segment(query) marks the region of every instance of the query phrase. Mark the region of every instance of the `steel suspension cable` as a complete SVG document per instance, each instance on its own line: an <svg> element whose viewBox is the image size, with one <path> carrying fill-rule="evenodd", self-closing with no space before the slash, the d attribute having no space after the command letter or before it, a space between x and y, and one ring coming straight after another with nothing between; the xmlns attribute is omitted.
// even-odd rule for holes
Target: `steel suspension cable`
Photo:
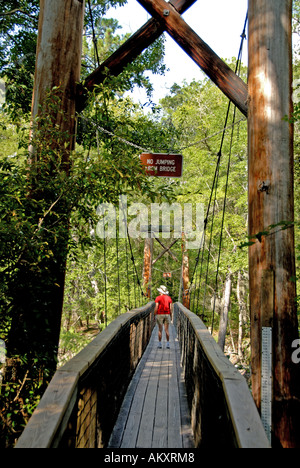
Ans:
<svg viewBox="0 0 300 468"><path fill-rule="evenodd" d="M232 128L231 137L231 149L232 147L232 142L235 125L241 121L235 122L236 110L235 107L233 121L232 125L228 126L229 115L232 102L229 101L224 125L222 135L216 168L206 215L204 222L204 229L195 265L189 290L190 294L193 285L197 268L199 263L201 250L202 250L201 271L199 278L199 285L197 303L197 311L201 284L203 260L204 257L205 241L209 215L211 208L213 192L216 190L218 179L223 146L227 129ZM246 37L246 28L248 20L248 12L247 12L241 37L242 38L235 70L236 74L240 69L244 41ZM223 231L228 184L229 170L229 166L228 164L226 184L226 194L224 198L224 204L222 220L222 233ZM219 246L218 262L216 278L219 276L220 255L222 242L222 234ZM213 315L213 321L215 312L216 292L214 296ZM208 263L210 258L210 248L209 246L208 259ZM204 294L203 309L205 306L205 296ZM211 237L210 239L210 247L211 245ZM212 332L213 330L213 322L212 324ZM206 277L206 283L207 281L207 275ZM195 289L195 295L196 293L196 287ZM214 217L214 210L213 215Z"/></svg>
<svg viewBox="0 0 300 468"><path fill-rule="evenodd" d="M100 67L100 60L98 51L97 38L96 38L94 22L93 13L92 9L91 2L92 1L88 0L89 11L91 23L92 29L93 38L94 48L97 60L98 67Z"/></svg>
<svg viewBox="0 0 300 468"><path fill-rule="evenodd" d="M106 251L106 239L104 235L104 281L104 289L105 307L105 324L106 328L108 324L107 309L107 272ZM103 220L103 227L105 233L104 217Z"/></svg>
<svg viewBox="0 0 300 468"><path fill-rule="evenodd" d="M235 125L237 107L236 109L236 105L234 108L232 122L232 128L230 142L230 148L228 158L228 162L227 169L225 190L223 206L222 215L222 219L220 233L220 237L218 255L217 267L215 281L215 287L214 296L213 309L211 329L211 334L213 333L214 327L215 310L217 293L218 293L218 280L220 264L221 254L223 239L225 217L227 198L229 181L229 177L231 162L232 151L234 131ZM241 37L242 38L236 66L235 73L239 75L240 73L242 56L243 48L244 41L246 37L246 29L248 18L248 12L247 12L243 30ZM230 108L231 103L230 101L229 106Z"/></svg>

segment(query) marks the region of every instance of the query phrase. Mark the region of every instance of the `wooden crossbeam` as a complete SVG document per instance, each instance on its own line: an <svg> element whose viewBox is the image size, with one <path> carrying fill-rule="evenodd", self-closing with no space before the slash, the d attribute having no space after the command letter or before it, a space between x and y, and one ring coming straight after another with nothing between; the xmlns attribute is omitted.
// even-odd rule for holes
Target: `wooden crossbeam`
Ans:
<svg viewBox="0 0 300 468"><path fill-rule="evenodd" d="M174 0L168 3L163 0L138 0L141 5L154 17L150 20L132 36L113 54L107 59L77 87L77 104L76 109L79 113L85 108L89 92L93 91L97 85L101 84L108 75L118 76L123 71L125 67L135 59L161 35L166 30L170 35L196 63L240 110L243 114L247 116L247 111L248 87L230 68L187 24L179 15L183 13L197 0Z"/></svg>
<svg viewBox="0 0 300 468"><path fill-rule="evenodd" d="M101 84L108 75L118 76L123 71L126 66L134 60L157 39L158 39L165 30L164 24L152 18L134 34L122 45L93 72L85 79L83 83L79 84L77 90L77 112L81 112L85 108L89 92L93 91L97 85ZM168 5L172 4L175 9L180 14L184 13L190 6L194 4L196 0L173 0Z"/></svg>
<svg viewBox="0 0 300 468"><path fill-rule="evenodd" d="M159 238L154 235L154 237L159 244L164 248L164 250L160 256L153 262L153 264L166 253L167 253L174 259L172 260L178 261L177 257L174 255L170 249L175 243L175 242L169 247L167 247L163 244ZM176 241L177 242L178 238Z"/></svg>
<svg viewBox="0 0 300 468"><path fill-rule="evenodd" d="M159 255L152 263L153 266L164 254L168 252L168 254L171 248L179 239L175 239L170 245L169 247L164 247L164 249ZM175 256L176 260L177 262L178 260Z"/></svg>
<svg viewBox="0 0 300 468"><path fill-rule="evenodd" d="M193 30L181 17L174 7L163 0L138 0L141 5L155 18L159 21L164 24L166 30L169 34L180 46L223 92L239 109L243 114L247 116L247 109L248 89L247 84L242 81L230 68L224 61L220 59L217 55Z"/></svg>

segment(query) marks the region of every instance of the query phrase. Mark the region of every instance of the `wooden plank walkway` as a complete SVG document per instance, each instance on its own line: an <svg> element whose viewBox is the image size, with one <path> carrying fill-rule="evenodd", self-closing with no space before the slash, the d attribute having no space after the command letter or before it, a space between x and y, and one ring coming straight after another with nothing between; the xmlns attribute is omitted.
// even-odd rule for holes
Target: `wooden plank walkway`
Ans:
<svg viewBox="0 0 300 468"><path fill-rule="evenodd" d="M170 326L170 349L166 349L165 335L162 341L163 349L158 349L157 327L155 327L149 344L140 362L128 389L121 408L120 413L109 442L109 448L194 448L194 443L190 421L190 417L182 371L180 364L180 350L174 326Z"/></svg>

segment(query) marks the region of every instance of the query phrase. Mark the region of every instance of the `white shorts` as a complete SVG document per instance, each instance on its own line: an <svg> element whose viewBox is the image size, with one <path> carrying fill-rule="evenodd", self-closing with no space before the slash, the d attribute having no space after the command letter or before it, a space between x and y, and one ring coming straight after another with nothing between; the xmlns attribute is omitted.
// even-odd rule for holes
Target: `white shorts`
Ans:
<svg viewBox="0 0 300 468"><path fill-rule="evenodd" d="M163 325L165 323L170 324L171 322L171 315L169 314L157 314L156 317L156 323L160 325Z"/></svg>

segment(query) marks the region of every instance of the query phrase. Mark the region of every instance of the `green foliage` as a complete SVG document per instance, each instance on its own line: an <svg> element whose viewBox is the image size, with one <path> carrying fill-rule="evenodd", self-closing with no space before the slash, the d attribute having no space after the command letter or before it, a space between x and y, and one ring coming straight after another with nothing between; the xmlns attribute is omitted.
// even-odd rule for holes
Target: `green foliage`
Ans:
<svg viewBox="0 0 300 468"><path fill-rule="evenodd" d="M210 326L212 321L211 306L211 300L215 293L216 273L227 174L228 158L231 146L231 154L230 181L228 188L220 268L218 281L220 285L224 283L229 269L237 277L239 271L247 272L247 253L241 251L237 248L242 239L247 235L247 165L246 126L244 122L239 122L234 130L233 144L229 145L231 130L227 131L222 151L221 164L218 177L218 187L216 201L212 203L211 211L208 218L207 233L203 255L203 263L200 260L192 291L192 298L197 297L195 308ZM193 82L189 85L185 84L181 87L174 86L171 95L162 100L163 115L162 119L171 120L175 128L180 129L181 140L179 145L184 148L185 166L184 174L177 192L177 200L181 203L202 203L206 212L209 202L220 146L222 126L224 125L228 102L216 88L213 84L205 80L201 82ZM198 274L202 264L202 282L208 277L208 284L206 297L204 297L204 286L199 287ZM195 268L197 251L190 251L191 273ZM217 293L221 301L222 291L222 285ZM242 118L238 114L236 122ZM210 262L207 272L208 259Z"/></svg>
<svg viewBox="0 0 300 468"><path fill-rule="evenodd" d="M10 111L16 120L20 111L28 113L31 104L35 59L36 42L38 21L39 4L39 0L30 1L24 0L20 1L12 0L8 0L2 4L0 16L0 70L1 76L5 77L7 93L6 98L6 106Z"/></svg>
<svg viewBox="0 0 300 468"><path fill-rule="evenodd" d="M91 236L91 229L98 221L96 211L100 202L116 203L120 194L126 194L133 199L137 193L153 199L156 192L155 183L145 176L139 161L137 149L125 143L121 128L127 128L126 136L139 143L137 128L143 129L150 142L152 133L159 135L159 126L151 121L127 99L118 101L111 95L108 100L106 89L99 97L97 107L85 114L87 125L101 113L106 127L121 135L123 139L109 137L105 134L90 129L88 139L82 131L82 147L78 146L73 154L60 150L57 143L66 137L51 121L60 106L60 91L58 87L48 95L38 119L31 145L35 150L28 155L27 149L18 153L18 157L2 156L0 162L0 192L2 202L0 208L0 337L7 343L8 355L5 373L5 390L1 398L14 389L25 379L19 398L13 399L9 406L3 405L2 419L12 437L16 436L16 426L20 430L30 415L26 409L25 401L38 401L51 377L53 362L57 349L52 338L54 326L59 326L60 317L52 316L51 307L52 295L59 297L59 278L62 272L55 266L63 263L69 251L66 298L71 295L65 302L66 314L80 312L80 321L94 326L94 316L103 327L103 304L107 301L106 323L111 320L119 313L131 308L140 301L136 287L128 293L125 271L119 280L123 289L120 299L122 311L114 292L115 288L113 281L107 285L106 296L103 287L103 246L99 240ZM75 351L88 341L69 339L74 326L69 322L61 338L62 346L69 346ZM107 274L116 269L115 251L107 245ZM101 293L97 295L93 292L91 281L94 269ZM124 244L120 248L120 264L124 265L129 256L125 256ZM80 293L76 304L76 292L72 292L72 273ZM129 263L129 281L135 284L135 276ZM19 404L25 406L16 421L12 415L17 414ZM17 380L8 377L8 373L17 375ZM8 128L3 122L4 138ZM141 272L141 262L135 266ZM86 262L87 254L92 262ZM81 269L83 274L77 275ZM10 144L7 140L9 153ZM28 371L31 377L26 377Z"/></svg>
<svg viewBox="0 0 300 468"><path fill-rule="evenodd" d="M0 400L0 445L11 446L27 422L49 381L57 354L57 346L49 339L55 327L60 327L60 316L49 313L52 296L60 297L59 282L64 271L57 270L56 264L67 262L59 358L61 363L72 356L119 314L144 303L136 277L142 277L144 243L142 239L132 240L133 259L126 239L100 239L94 234L98 221L97 206L104 201L118 206L119 194L127 195L129 203L142 202L149 205L153 202L203 203L205 211L209 203L228 102L211 82L206 80L173 86L170 94L148 115L123 94L137 85L145 87L150 95L151 85L144 71L163 73L163 41L158 41L116 78L108 77L99 88L79 120L76 150L70 154L58 149L57 142L66 139L51 121L52 110L58 109L61 97L59 88L52 90L45 103L32 144L36 151L28 153L29 130L27 121L30 109L35 57L39 0L25 1L8 0L3 6L0 16L0 70L7 86L6 114L0 111L0 198L0 337L7 345L8 352ZM247 238L247 148L246 125L237 114L232 145L230 139L231 130L226 131L218 179L218 191L209 216L203 254L202 275L200 283L201 254L192 289L192 307L209 325L217 325L224 284L229 271L234 285L231 301L231 338L236 347L240 314L243 307L244 358L249 359L249 317L247 305L247 250L238 248ZM182 152L184 156L184 175L179 181L146 178L139 161L141 148L159 152ZM100 62L110 55L126 38L118 35L118 25L114 20L101 18L110 5L121 5L123 1L91 0ZM154 266L152 283L153 297L159 284L166 284L174 301L178 299L181 268L182 248L180 240L171 248L178 261L165 254ZM295 106L295 187L297 272L300 263L299 194L299 108ZM96 58L90 19L87 11L84 43L83 78L96 67ZM216 273L226 185L228 157L231 151L231 164L218 278L219 287L216 291ZM199 250L191 250L189 256L191 274L196 264ZM155 241L153 256L157 257L162 247ZM212 301L216 297L215 318L212 312ZM256 241L270 233L257 233ZM172 272L171 278L164 279L163 272ZM160 240L169 245L169 239ZM299 66L295 63L296 77Z"/></svg>
<svg viewBox="0 0 300 468"><path fill-rule="evenodd" d="M38 27L39 0L8 0L3 6L0 16L0 77L4 77L6 84L6 98L5 109L9 111L16 122L21 114L30 114L35 66L36 46ZM114 80L114 93L121 93L133 89L134 86L145 87L150 98L152 86L149 78L145 72L150 71L156 74L164 74L165 66L163 62L164 46L164 39L159 39L127 67L123 74ZM125 0L109 1L90 0L99 59L101 63L118 48L128 37L116 34L119 28L116 20L102 17L111 6L117 6L125 4ZM92 23L88 6L87 5L85 20L85 31L83 47L82 80L97 67L96 51L93 36Z"/></svg>

